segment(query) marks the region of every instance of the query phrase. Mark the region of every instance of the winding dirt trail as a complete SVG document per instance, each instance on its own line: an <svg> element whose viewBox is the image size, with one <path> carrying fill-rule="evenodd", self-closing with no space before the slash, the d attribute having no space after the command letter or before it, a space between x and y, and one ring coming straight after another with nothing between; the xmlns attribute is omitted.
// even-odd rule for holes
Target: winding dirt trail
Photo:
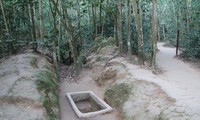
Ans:
<svg viewBox="0 0 200 120"><path fill-rule="evenodd" d="M164 73L158 76L163 80L164 84L165 85L161 85L170 96L176 99L176 104L179 106L184 107L185 111L188 111L191 115L196 120L200 119L200 71L187 63L185 63L175 57L175 48L173 48L163 47L164 43L158 43L158 49L160 50L157 55L157 62L158 66L162 68L164 71Z"/></svg>
<svg viewBox="0 0 200 120"><path fill-rule="evenodd" d="M160 115L163 114L164 116L163 120L200 120L200 71L187 63L185 63L175 57L175 49L173 48L163 47L164 43L158 43L158 49L160 50L157 54L157 61L156 61L159 67L163 70L163 74L153 74L151 71L140 66L128 64L129 63L125 63L130 74L132 78L136 80L143 81L142 80L153 83L160 86L161 90L165 92L167 96L168 96L173 99L172 103L166 106L162 100L162 95L160 94L155 95L158 96L157 100L162 102L160 102L155 101L156 104L161 103L161 108L157 107L161 110ZM149 103L147 99L145 103ZM146 108L143 110L142 111L146 111ZM144 87L148 89L148 86ZM149 109L152 111L155 109ZM164 110L162 107L165 107ZM142 98L137 98L140 99Z"/></svg>
<svg viewBox="0 0 200 120"><path fill-rule="evenodd" d="M165 71L162 77L165 80L169 81L173 87L179 88L188 92L195 95L196 96L200 96L200 71L196 69L188 64L181 61L174 57L175 55L175 49L173 48L168 48L163 46L163 43L159 43L158 46L160 52L158 52L157 56L157 60L158 66L159 66Z"/></svg>

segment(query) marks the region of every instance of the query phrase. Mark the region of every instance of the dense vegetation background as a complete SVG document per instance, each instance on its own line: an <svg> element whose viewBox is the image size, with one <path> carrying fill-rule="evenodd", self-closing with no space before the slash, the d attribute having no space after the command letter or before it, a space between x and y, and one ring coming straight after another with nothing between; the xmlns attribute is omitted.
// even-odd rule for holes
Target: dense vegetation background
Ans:
<svg viewBox="0 0 200 120"><path fill-rule="evenodd" d="M47 50L47 53L43 53L53 58L54 63L62 62L68 64L74 63L77 73L79 70L84 58L91 52L101 44L114 44L118 46L120 55L127 54L132 62L131 54L138 55L140 64L144 64L145 59L147 59L149 55L151 60L150 64L153 68L155 66L156 50L156 45L157 41L169 41L170 44L176 46L178 42L182 52L181 56L191 59L200 59L200 4L198 0L0 0L0 57L2 58L15 53L21 48L24 47L31 46L34 51L39 51L39 49ZM114 38L107 39L107 38L112 37Z"/></svg>

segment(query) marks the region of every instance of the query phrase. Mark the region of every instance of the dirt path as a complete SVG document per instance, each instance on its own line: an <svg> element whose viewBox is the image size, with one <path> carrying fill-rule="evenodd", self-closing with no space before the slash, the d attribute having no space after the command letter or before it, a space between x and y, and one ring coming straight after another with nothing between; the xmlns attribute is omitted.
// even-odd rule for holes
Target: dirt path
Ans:
<svg viewBox="0 0 200 120"><path fill-rule="evenodd" d="M157 55L157 60L158 66L160 66L164 71L164 73L163 74L159 76L163 81L166 84L162 86L168 94L172 97L176 99L176 104L180 106L185 107L185 111L189 110L187 109L191 110L190 113L198 117L194 118L197 119L195 120L200 119L200 93L200 71L197 69L196 69L190 65L174 57L175 55L175 48L169 48L162 46L164 45L163 43L159 43L158 45L158 49L160 50Z"/></svg>
<svg viewBox="0 0 200 120"><path fill-rule="evenodd" d="M188 92L195 95L196 96L200 96L200 71L194 68L188 64L181 61L174 57L175 55L175 50L176 49L172 48L163 47L163 43L159 43L158 46L160 52L158 52L157 58L157 62L160 67L165 71L162 77L165 80L170 82L174 87L179 88Z"/></svg>
<svg viewBox="0 0 200 120"><path fill-rule="evenodd" d="M137 115L135 115L138 120L141 115L142 117L141 110L143 115L147 109L150 111L155 111L150 107L152 106L156 107L158 111L157 110L158 119L167 120L200 120L200 70L196 69L188 64L174 57L175 55L175 49L171 48L163 47L163 43L159 43L158 46L159 51L157 55L157 62L159 67L162 68L163 72L162 74L154 74L149 70L141 66L131 64L122 59L120 62L126 65L131 78L138 81L147 81L146 86L141 89L142 93L137 93L141 96L137 97L138 101L144 101L138 104L134 99L129 102L128 106L137 105L139 110L135 113L140 113ZM142 94L144 95L152 90L149 88L150 82L160 87L160 91L166 94L158 94L154 91L152 94L156 96L156 99L148 98L153 95L151 95L144 99L141 98ZM127 107L127 111L132 113L136 108ZM168 96L172 100L168 101L167 99L163 100L163 96ZM146 103L145 107L141 106ZM144 120L149 119L143 117ZM161 104L158 106L155 104Z"/></svg>

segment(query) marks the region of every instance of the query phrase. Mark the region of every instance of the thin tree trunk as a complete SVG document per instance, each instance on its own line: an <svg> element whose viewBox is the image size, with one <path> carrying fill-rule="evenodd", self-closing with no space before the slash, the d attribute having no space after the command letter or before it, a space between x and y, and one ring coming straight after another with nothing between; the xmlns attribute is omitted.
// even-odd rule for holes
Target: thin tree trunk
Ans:
<svg viewBox="0 0 200 120"><path fill-rule="evenodd" d="M118 18L117 22L118 22L117 28L118 34L119 50L120 55L122 55L123 49L122 36L122 11L121 0L118 0L117 4L118 12L118 17L116 18Z"/></svg>
<svg viewBox="0 0 200 120"><path fill-rule="evenodd" d="M156 28L157 28L157 41L160 41L160 25L159 25L159 22L157 21ZM157 14L156 14L156 19L157 19ZM157 48L157 44L156 44L156 48ZM156 42L157 43L157 42Z"/></svg>
<svg viewBox="0 0 200 120"><path fill-rule="evenodd" d="M157 4L157 0L153 0L152 15L151 28L152 28L151 32L152 30L151 40L152 38L152 51L151 62L150 66L154 69L155 69L156 61L156 50L157 36L157 20L156 16Z"/></svg>
<svg viewBox="0 0 200 120"><path fill-rule="evenodd" d="M163 41L167 40L166 39L165 30L165 25L163 25Z"/></svg>
<svg viewBox="0 0 200 120"><path fill-rule="evenodd" d="M6 29L7 34L9 35L10 34L9 31L6 19L4 11L3 3L2 0L0 0L0 3L3 16L4 22Z"/></svg>
<svg viewBox="0 0 200 120"><path fill-rule="evenodd" d="M56 40L57 36L57 32L56 23L56 19L57 13L56 15L57 12L55 11L57 10L52 8L50 0L49 1L51 12L53 16L53 32L54 30L53 35L53 60L55 67L56 65L56 70L58 70L57 54L57 47L56 43L57 39ZM57 4L56 0L53 1Z"/></svg>
<svg viewBox="0 0 200 120"><path fill-rule="evenodd" d="M58 29L59 33L58 36L58 41L57 54L58 62L61 62L60 51L60 42L62 38L62 34L61 23L61 17L59 17L58 20ZM59 0L59 6L61 7L61 3ZM60 9L61 12L61 8Z"/></svg>
<svg viewBox="0 0 200 120"><path fill-rule="evenodd" d="M77 2L77 6L76 7L77 11L78 23L78 30L79 28L78 39L77 37L78 41L78 44L81 45L83 44L83 42L81 38L81 16L80 9L79 0L75 1Z"/></svg>
<svg viewBox="0 0 200 120"><path fill-rule="evenodd" d="M102 26L101 33L103 36L104 32L104 18L102 21Z"/></svg>
<svg viewBox="0 0 200 120"><path fill-rule="evenodd" d="M92 10L91 9L93 8L88 5L87 10L88 8L88 12L87 16L88 22L86 23L92 23L93 22L91 18L92 15L91 14Z"/></svg>
<svg viewBox="0 0 200 120"><path fill-rule="evenodd" d="M102 33L103 29L102 30L103 26L102 15L102 9L103 5L102 7L103 3L104 0L100 0L99 13L99 17L100 21L99 24L100 22L99 29L100 33Z"/></svg>
<svg viewBox="0 0 200 120"><path fill-rule="evenodd" d="M180 32L181 31L177 30L177 34L176 47L176 56L178 56L179 43L179 40Z"/></svg>
<svg viewBox="0 0 200 120"><path fill-rule="evenodd" d="M40 40L43 41L44 39L44 34L43 21L43 17L42 4L42 0L40 0L39 3L39 9L40 23Z"/></svg>
<svg viewBox="0 0 200 120"><path fill-rule="evenodd" d="M36 2L34 2L34 0L33 1L33 15L34 19L35 31L36 39L37 39L40 31L38 27L37 28L38 23L37 22L36 9Z"/></svg>
<svg viewBox="0 0 200 120"><path fill-rule="evenodd" d="M126 28L127 38L128 52L129 61L132 61L132 56L131 53L132 55L131 46L131 38L129 37L131 37L130 22L130 13L131 15L130 11L131 13L130 8L130 0L127 0L126 9L127 9L126 14Z"/></svg>
<svg viewBox="0 0 200 120"><path fill-rule="evenodd" d="M189 33L189 28L190 30L189 23L190 25L189 20L190 16L189 18L190 12L189 10L190 0L186 0L186 7L187 5L186 12L186 20L187 24L186 29L187 29L187 33Z"/></svg>
<svg viewBox="0 0 200 120"><path fill-rule="evenodd" d="M173 8L174 6L173 10L174 8L174 17L176 18L174 18L176 21L176 41L177 39L176 44L176 57L178 54L179 40L180 38L180 32L179 28L180 16L179 17L180 7L179 9L178 7L176 11L174 3L172 0Z"/></svg>
<svg viewBox="0 0 200 120"><path fill-rule="evenodd" d="M96 17L96 6L93 2L92 4L92 8L93 20L94 32L93 35L95 39L97 35L97 30Z"/></svg>
<svg viewBox="0 0 200 120"><path fill-rule="evenodd" d="M80 25L81 21L80 23L81 19L80 10L79 0L75 1L77 2L77 10L78 22L78 27L80 30Z"/></svg>
<svg viewBox="0 0 200 120"><path fill-rule="evenodd" d="M35 19L34 14L33 1L31 0L29 0L30 8L31 16L32 28L33 42L33 50L36 51L37 51L37 47L36 36L35 26L35 22L34 17Z"/></svg>
<svg viewBox="0 0 200 120"><path fill-rule="evenodd" d="M9 32L9 31L6 19L4 12L3 4L2 0L0 0L0 4L3 16L4 22L6 29L6 30L8 37L10 33ZM5 57L5 53L4 44L4 39L2 39L2 45L3 53L3 57Z"/></svg>
<svg viewBox="0 0 200 120"><path fill-rule="evenodd" d="M114 31L113 35L114 33L114 38L116 42L116 46L118 46L117 35L117 19L115 15L113 13L112 17L113 15L113 20L114 24L113 25L114 29L113 33Z"/></svg>
<svg viewBox="0 0 200 120"><path fill-rule="evenodd" d="M136 28L138 36L137 39L138 37L138 49L139 63L142 63L144 66L144 60L143 55L144 57L143 48L143 37L142 22L142 12L140 4L141 1L139 0L139 2L137 6L136 0L132 0L133 4L133 13L134 15ZM138 10L139 8L139 12Z"/></svg>

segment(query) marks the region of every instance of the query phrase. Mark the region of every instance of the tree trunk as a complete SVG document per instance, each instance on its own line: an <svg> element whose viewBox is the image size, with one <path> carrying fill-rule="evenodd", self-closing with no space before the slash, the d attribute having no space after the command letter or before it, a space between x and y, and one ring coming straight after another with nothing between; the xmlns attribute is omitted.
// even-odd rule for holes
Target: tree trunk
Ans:
<svg viewBox="0 0 200 120"><path fill-rule="evenodd" d="M29 22L28 26L29 28L30 33L29 31L29 33L31 37L30 37L32 41L33 39L32 24L31 26L32 22L31 13L31 8L29 3L27 7L28 8ZM30 40L28 40L28 46L30 44Z"/></svg>
<svg viewBox="0 0 200 120"><path fill-rule="evenodd" d="M40 23L40 40L43 41L44 39L44 31L43 28L44 30L43 25L43 18L42 5L42 0L40 0L39 3L39 9Z"/></svg>
<svg viewBox="0 0 200 120"><path fill-rule="evenodd" d="M4 22L6 29L6 30L8 37L10 33L9 32L9 31L6 19L4 12L3 4L2 0L0 0L0 4L3 16ZM4 39L2 39L2 47L3 53L3 57L5 57L5 53L4 44Z"/></svg>
<svg viewBox="0 0 200 120"><path fill-rule="evenodd" d="M38 23L37 22L36 9L36 2L34 2L34 0L33 1L33 12L34 20L35 30L36 40L37 40L39 33L40 29L39 31L39 27L37 27Z"/></svg>
<svg viewBox="0 0 200 120"><path fill-rule="evenodd" d="M127 0L126 9L127 9L126 14L126 26L127 40L128 51L128 55L129 61L132 61L132 57L131 44L131 38L129 37L131 37L130 22L130 13L131 15L130 6L130 0Z"/></svg>
<svg viewBox="0 0 200 120"><path fill-rule="evenodd" d="M165 30L165 25L163 25L163 41L167 40L166 39Z"/></svg>
<svg viewBox="0 0 200 120"><path fill-rule="evenodd" d="M52 8L50 0L49 1L50 7L53 17L53 32L54 30L53 35L53 61L57 71L58 69L57 54L57 43L56 45L57 37L57 31L56 22L56 18L57 14L56 13L56 9L54 9ZM56 0L53 1L57 4Z"/></svg>
<svg viewBox="0 0 200 120"><path fill-rule="evenodd" d="M58 40L57 53L58 62L61 62L60 51L60 44L61 46L60 42L62 38L62 32L61 23L61 19L59 16L58 21L58 32L59 32L58 36ZM59 6L61 7L61 3L59 0ZM61 12L61 8L59 9Z"/></svg>
<svg viewBox="0 0 200 120"><path fill-rule="evenodd" d="M150 66L154 69L155 69L156 61L156 51L157 37L157 20L156 16L157 12L156 14L157 8L157 0L153 0L152 14L151 29L152 29L151 32L152 36L151 34L151 38L152 42L151 40L152 48L151 62Z"/></svg>
<svg viewBox="0 0 200 120"><path fill-rule="evenodd" d="M157 41L160 41L160 25L159 25L159 22L157 22L156 27L157 28ZM157 19L157 15L156 15L156 19ZM156 48L157 48L157 44L156 44ZM156 42L156 43L158 43Z"/></svg>
<svg viewBox="0 0 200 120"><path fill-rule="evenodd" d="M77 7L76 5L77 9L76 7L77 11L78 23L78 27L80 30L80 25L81 21L80 23L81 19L80 10L79 0L75 1L77 2Z"/></svg>
<svg viewBox="0 0 200 120"><path fill-rule="evenodd" d="M121 0L118 0L117 5L118 10L118 14L117 19L118 17L117 23L118 21L117 27L118 35L119 49L119 54L122 55L123 49L122 36L122 11Z"/></svg>
<svg viewBox="0 0 200 120"><path fill-rule="evenodd" d="M1 10L2 10L3 18L6 29L7 34L9 35L9 31L6 19L4 11L3 3L2 0L0 0Z"/></svg>
<svg viewBox="0 0 200 120"><path fill-rule="evenodd" d="M94 39L95 39L97 35L97 31L96 18L96 6L92 1L92 8L93 20L94 32L93 33Z"/></svg>
<svg viewBox="0 0 200 120"><path fill-rule="evenodd" d="M113 23L114 21L113 26L114 29L113 34L115 35L113 35L116 42L116 46L118 46L117 35L117 19L115 15L113 14L112 13L113 19Z"/></svg>
<svg viewBox="0 0 200 120"><path fill-rule="evenodd" d="M140 65L142 63L144 66L144 60L143 55L144 57L143 48L143 37L142 22L142 12L140 2L140 0L139 1L138 5L137 6L136 0L131 1L133 2L133 13L134 15L136 28L138 36L137 39L138 37L138 51L139 61ZM139 8L139 12L138 10Z"/></svg>
<svg viewBox="0 0 200 120"><path fill-rule="evenodd" d="M34 14L33 1L31 0L29 0L30 8L31 19L32 25L32 29L33 41L32 39L33 43L33 50L36 51L37 51L37 47L36 36L35 26L35 22L34 17L35 19Z"/></svg>
<svg viewBox="0 0 200 120"><path fill-rule="evenodd" d="M100 23L99 21L100 24L99 26L99 30L102 34L103 29L103 25L102 16L102 9L103 1L105 0L100 0L99 13L99 17Z"/></svg>
<svg viewBox="0 0 200 120"><path fill-rule="evenodd" d="M76 9L77 11L78 25L79 32L78 33L78 39L77 37L78 41L78 44L81 45L83 44L83 42L81 38L81 33L82 35L81 30L81 16L80 9L79 0L76 1L77 3Z"/></svg>
<svg viewBox="0 0 200 120"><path fill-rule="evenodd" d="M189 31L189 28L190 30L189 25L190 24L189 21L190 16L188 15L190 15L189 6L191 1L190 0L186 0L186 30L188 35Z"/></svg>
<svg viewBox="0 0 200 120"><path fill-rule="evenodd" d="M180 30L177 30L177 34L176 47L176 56L178 56L179 43Z"/></svg>

